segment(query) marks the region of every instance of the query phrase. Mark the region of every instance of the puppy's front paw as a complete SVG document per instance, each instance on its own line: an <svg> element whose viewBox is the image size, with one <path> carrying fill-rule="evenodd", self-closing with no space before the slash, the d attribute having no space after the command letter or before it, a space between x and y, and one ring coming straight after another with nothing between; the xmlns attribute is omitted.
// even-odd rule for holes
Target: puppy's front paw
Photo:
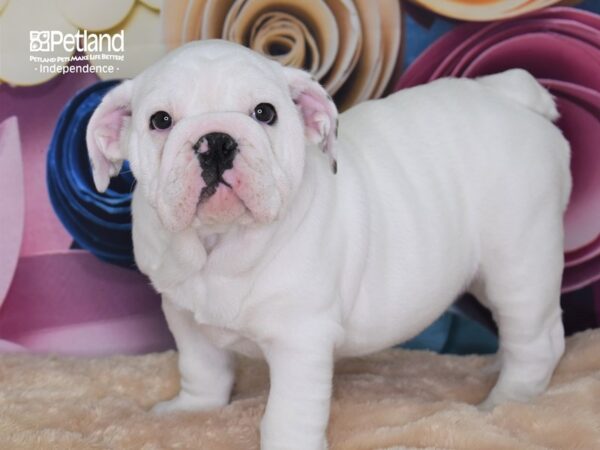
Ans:
<svg viewBox="0 0 600 450"><path fill-rule="evenodd" d="M196 397L181 393L170 400L163 401L158 403L152 407L151 412L158 415L174 412L182 412L205 411L219 408L225 406L228 402L220 399L214 399L202 397Z"/></svg>
<svg viewBox="0 0 600 450"><path fill-rule="evenodd" d="M487 412L492 410L497 406L508 403L524 403L529 401L540 392L534 391L528 391L529 386L526 386L520 389L515 388L514 390L506 392L494 390L492 390L486 399L477 406L479 410Z"/></svg>

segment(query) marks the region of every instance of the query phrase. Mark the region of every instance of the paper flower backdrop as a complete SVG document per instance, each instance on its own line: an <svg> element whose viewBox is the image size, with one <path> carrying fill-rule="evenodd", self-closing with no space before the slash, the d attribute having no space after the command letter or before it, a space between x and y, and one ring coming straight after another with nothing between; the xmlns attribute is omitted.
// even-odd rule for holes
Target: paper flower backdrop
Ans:
<svg viewBox="0 0 600 450"><path fill-rule="evenodd" d="M600 16L572 8L554 7L508 21L496 22L484 25L474 24L463 25L448 33L438 40L419 57L403 75L396 88L405 88L446 76L473 77L519 67L529 71L556 96L561 117L558 123L572 146L572 170L574 187L565 219L566 231L565 253L566 265L562 289L567 292L587 285L600 278Z"/></svg>
<svg viewBox="0 0 600 450"><path fill-rule="evenodd" d="M172 345L157 297L141 273L101 261L93 255L126 267L132 264L128 208L133 180L127 169L112 182L109 192L98 195L91 182L82 133L92 110L113 82L99 82L96 74L69 73L46 83L53 74L40 74L29 62L29 31L51 29L71 34L83 29L91 33L117 33L124 29L126 44L124 59L116 73L101 78L132 78L168 50L191 40L220 37L244 44L286 64L307 69L329 89L342 109L366 99L380 97L388 84L401 89L444 76L474 76L519 66L531 71L556 95L562 115L559 124L573 147L574 194L566 217L566 267L563 286L566 323L572 318L571 331L600 324L600 136L600 16L570 8L538 9L558 1L554 0L181 0L163 3L159 0L0 0L0 82L0 120L0 249L0 350L28 350L83 354L159 351ZM409 62L442 33L446 33L411 65L400 81L394 81L404 54ZM463 24L440 18L437 14L469 21L493 20L497 22ZM581 6L599 11L593 0L586 0ZM70 63L79 66L99 63L93 60ZM410 13L405 31L402 15L405 10ZM564 0L559 4L577 4L577 0ZM57 51L52 56L71 56Z"/></svg>
<svg viewBox="0 0 600 450"><path fill-rule="evenodd" d="M247 46L287 65L307 69L333 94L341 110L361 101L381 96L395 69L400 47L402 27L401 14L401 2L385 0L248 0L183 0L169 4L163 10L163 34L167 47L171 49L191 40L217 38L224 38Z"/></svg>
<svg viewBox="0 0 600 450"><path fill-rule="evenodd" d="M40 70L38 65L30 60L31 55L62 58L55 63L63 66L68 63L67 58L74 54L57 45L53 52L30 53L30 31L41 30L55 31L65 34L75 34L79 29L112 34L124 30L125 42L124 61L112 61L116 68L113 74L101 75L101 78L128 78L136 75L147 66L161 57L165 50L160 38L160 26L159 11L162 0L51 0L47 1L27 0L4 0L0 5L0 48L2 59L0 66L0 80L14 85L25 86L43 83L55 77L58 73L45 73ZM88 54L98 56L99 52L88 52ZM97 64L99 60L91 59L91 64Z"/></svg>

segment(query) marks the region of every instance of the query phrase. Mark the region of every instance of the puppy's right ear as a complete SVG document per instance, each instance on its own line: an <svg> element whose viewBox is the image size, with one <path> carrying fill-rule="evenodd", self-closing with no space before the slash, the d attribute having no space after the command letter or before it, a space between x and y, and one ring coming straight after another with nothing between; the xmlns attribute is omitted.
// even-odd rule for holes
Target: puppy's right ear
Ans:
<svg viewBox="0 0 600 450"><path fill-rule="evenodd" d="M111 177L119 173L126 155L126 151L121 144L121 136L128 125L131 114L131 103L133 84L132 80L127 80L111 90L104 98L93 114L87 126L86 139L89 157L92 169L92 173L96 189L100 192L104 192L107 188Z"/></svg>
<svg viewBox="0 0 600 450"><path fill-rule="evenodd" d="M335 142L337 137L338 113L336 106L332 99L318 82L312 79L309 73L299 69L289 67L285 67L284 71L292 98L300 113L304 123L305 135L309 141L319 145L322 150L329 158L333 173L337 173L336 150Z"/></svg>

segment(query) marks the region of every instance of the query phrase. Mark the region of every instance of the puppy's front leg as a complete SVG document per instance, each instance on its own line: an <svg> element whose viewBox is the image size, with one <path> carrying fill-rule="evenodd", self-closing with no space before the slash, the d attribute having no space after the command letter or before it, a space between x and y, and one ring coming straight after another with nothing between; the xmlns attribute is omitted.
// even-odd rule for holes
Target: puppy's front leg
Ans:
<svg viewBox="0 0 600 450"><path fill-rule="evenodd" d="M173 411L191 411L206 410L220 407L228 404L234 379L233 361L231 353L216 347L209 342L200 330L191 312L179 309L167 299L163 298L163 309L170 329L175 339L179 354L179 367L181 378L181 388L179 394L172 399L159 403L153 407L153 412L162 413Z"/></svg>
<svg viewBox="0 0 600 450"><path fill-rule="evenodd" d="M302 336L298 337L299 342L272 342L263 349L270 371L270 391L267 405L261 426L261 450L322 450L327 448L325 435L329 416L333 369L333 346L321 341L311 340L305 335L305 342Z"/></svg>

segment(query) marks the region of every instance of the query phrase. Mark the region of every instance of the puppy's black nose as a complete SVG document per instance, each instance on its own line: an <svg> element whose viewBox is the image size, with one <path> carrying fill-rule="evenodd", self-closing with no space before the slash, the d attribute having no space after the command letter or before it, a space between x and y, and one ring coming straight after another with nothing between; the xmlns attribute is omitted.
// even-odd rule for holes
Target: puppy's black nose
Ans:
<svg viewBox="0 0 600 450"><path fill-rule="evenodd" d="M209 165L223 165L231 167L237 148L237 143L231 136L225 133L217 132L213 132L205 135L200 138L193 147L199 157L199 161L202 166Z"/></svg>
<svg viewBox="0 0 600 450"><path fill-rule="evenodd" d="M218 132L213 132L200 137L193 147L196 154L202 170L202 176L207 186L213 191L217 184L220 182L226 183L222 180L222 176L225 171L232 168L234 159L238 149L237 143L229 134Z"/></svg>
<svg viewBox="0 0 600 450"><path fill-rule="evenodd" d="M205 135L200 138L193 147L202 169L214 171L219 178L225 170L232 168L234 159L238 148L236 141L229 134L218 132L213 132Z"/></svg>

